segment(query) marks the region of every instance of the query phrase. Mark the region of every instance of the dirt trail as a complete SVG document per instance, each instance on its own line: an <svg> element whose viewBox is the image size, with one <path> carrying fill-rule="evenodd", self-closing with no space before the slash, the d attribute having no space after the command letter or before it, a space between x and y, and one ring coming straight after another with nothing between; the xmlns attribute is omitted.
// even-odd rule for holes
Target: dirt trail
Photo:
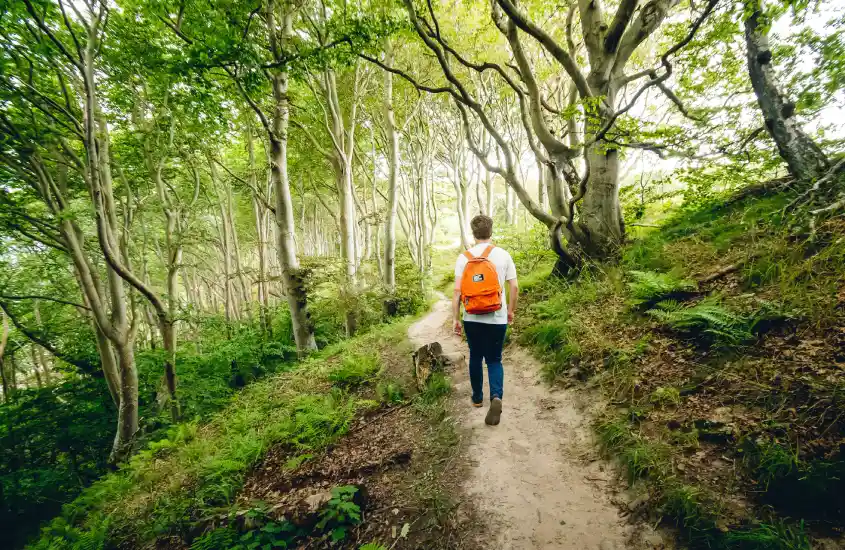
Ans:
<svg viewBox="0 0 845 550"><path fill-rule="evenodd" d="M470 499L479 517L486 522L483 541L486 547L504 550L542 549L601 550L622 550L636 547L629 543L634 529L619 514L619 510L610 500L615 485L613 473L596 456L587 419L580 410L577 390L550 391L539 379L539 363L524 350L512 345L505 349L503 360L505 368L504 412L500 426L491 427L484 424L486 408L476 409L469 406L470 385L467 371L461 367L451 373L455 389L454 413L469 434L468 455L470 473L463 486L465 498ZM466 345L450 332L450 303L445 299L438 302L429 314L409 329L409 337L416 346L438 340L446 353L461 352L468 356Z"/></svg>

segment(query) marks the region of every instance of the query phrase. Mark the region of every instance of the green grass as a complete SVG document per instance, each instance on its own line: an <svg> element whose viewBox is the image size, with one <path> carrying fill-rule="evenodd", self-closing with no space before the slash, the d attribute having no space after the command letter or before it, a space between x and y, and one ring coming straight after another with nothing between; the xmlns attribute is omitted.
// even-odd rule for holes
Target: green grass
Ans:
<svg viewBox="0 0 845 550"><path fill-rule="evenodd" d="M627 472L630 485L639 480L646 483L652 496L650 506L676 525L691 548L719 550L811 550L810 541L802 522L788 523L778 519L751 525L719 526L720 504L718 496L703 488L685 483L677 478L671 470L671 448L664 442L647 438L634 429L626 417L611 417L598 422L595 427L601 449L608 456L614 456Z"/></svg>
<svg viewBox="0 0 845 550"><path fill-rule="evenodd" d="M230 405L203 426L191 424L173 431L172 437L138 453L118 471L104 477L63 508L62 515L43 529L42 537L30 547L40 549L85 547L91 538L106 539L110 544L139 545L161 536L187 536L195 523L206 514L232 505L249 471L272 445L283 444L299 456L322 448L346 433L355 414L378 405L347 391L353 386L367 382L367 376L375 376L381 366L373 350L379 346L399 344L403 340L406 324L400 323L335 346L302 363L294 370L253 383L237 394ZM337 353L348 357L337 366L328 360Z"/></svg>

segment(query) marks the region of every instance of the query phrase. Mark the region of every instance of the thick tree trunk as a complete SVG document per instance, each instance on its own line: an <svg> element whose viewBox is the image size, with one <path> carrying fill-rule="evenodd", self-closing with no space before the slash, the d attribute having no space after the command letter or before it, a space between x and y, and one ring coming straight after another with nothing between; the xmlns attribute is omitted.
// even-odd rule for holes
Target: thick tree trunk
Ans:
<svg viewBox="0 0 845 550"><path fill-rule="evenodd" d="M541 163L538 167L538 201L540 208L547 212L548 208L548 203L547 190L548 188L546 180L548 175L546 166Z"/></svg>
<svg viewBox="0 0 845 550"><path fill-rule="evenodd" d="M580 243L591 256L602 257L615 252L623 240L623 229L619 197L619 165L618 150L608 149L604 143L590 147L587 156L590 167L590 176L586 193L580 206L579 224L584 230L587 240Z"/></svg>
<svg viewBox="0 0 845 550"><path fill-rule="evenodd" d="M120 375L120 397L117 428L110 458L110 462L117 464L123 462L130 454L133 441L138 430L138 375L135 363L133 346L131 341L124 345L116 346Z"/></svg>
<svg viewBox="0 0 845 550"><path fill-rule="evenodd" d="M757 0L746 2L753 11L752 15L745 21L745 39L747 47L747 60L750 79L769 134L775 142L780 155L787 164L790 174L797 179L804 182L811 181L820 177L829 170L829 161L821 149L802 129L794 116L795 104L786 100L780 89L772 63L773 54L769 46L761 11L761 2Z"/></svg>

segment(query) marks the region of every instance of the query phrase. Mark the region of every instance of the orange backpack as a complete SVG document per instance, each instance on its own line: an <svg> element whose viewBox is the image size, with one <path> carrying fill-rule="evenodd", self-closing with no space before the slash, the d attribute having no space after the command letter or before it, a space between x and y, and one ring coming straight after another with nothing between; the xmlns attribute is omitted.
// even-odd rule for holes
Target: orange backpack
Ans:
<svg viewBox="0 0 845 550"><path fill-rule="evenodd" d="M491 244L480 256L474 257L468 250L463 253L469 260L463 272L460 289L461 293L461 298L467 313L472 314L485 314L500 310L502 306L501 295L501 289L496 268L488 258L495 246Z"/></svg>

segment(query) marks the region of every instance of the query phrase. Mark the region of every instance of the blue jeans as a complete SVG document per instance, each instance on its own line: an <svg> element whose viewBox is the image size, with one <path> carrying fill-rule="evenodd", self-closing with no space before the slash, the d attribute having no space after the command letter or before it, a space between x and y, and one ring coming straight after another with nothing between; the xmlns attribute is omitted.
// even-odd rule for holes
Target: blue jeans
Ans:
<svg viewBox="0 0 845 550"><path fill-rule="evenodd" d="M486 361L488 372L491 399L503 397L503 385L504 379L503 366L501 360L504 340L507 329L507 324L492 324L464 321L464 328L470 352L469 361L469 371L472 390L472 399L474 403L481 403L484 397L483 390L483 370L482 363Z"/></svg>

